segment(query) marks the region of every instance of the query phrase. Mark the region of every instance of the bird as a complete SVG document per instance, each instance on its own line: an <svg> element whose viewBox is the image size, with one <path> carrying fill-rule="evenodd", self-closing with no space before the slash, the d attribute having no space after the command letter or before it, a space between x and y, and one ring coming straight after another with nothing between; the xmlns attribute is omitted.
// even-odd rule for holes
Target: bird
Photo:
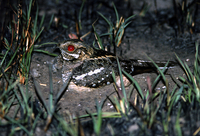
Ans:
<svg viewBox="0 0 200 136"><path fill-rule="evenodd" d="M118 67L117 58L119 61L119 63L122 69L128 73L133 76L139 74L143 73L156 72L156 68L154 64L150 61L141 60L133 59L126 60L116 56L116 55L110 52L101 49L97 49L87 44L80 40L76 39L72 39L63 42L59 44L58 48L60 49L60 55L55 58L53 62L53 71L55 72L61 69L63 83L65 83L71 74L72 75L71 80L71 81L78 86L82 86L86 87L95 88L107 85L112 83L113 81L112 71L114 71L117 77L119 75L119 71ZM165 66L166 62L155 62L158 66L163 68ZM168 67L170 66L174 66L175 62L171 61L168 63Z"/></svg>

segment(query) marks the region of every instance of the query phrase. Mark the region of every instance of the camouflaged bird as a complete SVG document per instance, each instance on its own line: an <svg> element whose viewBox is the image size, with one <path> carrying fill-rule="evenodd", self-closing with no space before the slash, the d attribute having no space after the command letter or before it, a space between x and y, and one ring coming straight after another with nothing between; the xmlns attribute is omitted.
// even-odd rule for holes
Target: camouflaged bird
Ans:
<svg viewBox="0 0 200 136"><path fill-rule="evenodd" d="M79 40L69 40L65 42L64 42L59 45L59 48L62 54L55 58L53 66L53 70L55 71L60 70L62 71L62 79L64 84L68 78L71 74L73 75L71 81L75 84L79 86L92 87L92 88L99 87L105 85L107 85L113 82L112 73L112 68L117 76L119 71L118 69L117 60L115 55L109 52L102 50L98 50L86 44ZM123 70L132 75L140 74L141 73L152 72L156 70L156 69L152 62L148 61L138 60L124 60L119 58L119 61L121 66ZM166 63L160 62L155 63L160 67L164 67ZM171 65L173 65L173 62L170 62Z"/></svg>

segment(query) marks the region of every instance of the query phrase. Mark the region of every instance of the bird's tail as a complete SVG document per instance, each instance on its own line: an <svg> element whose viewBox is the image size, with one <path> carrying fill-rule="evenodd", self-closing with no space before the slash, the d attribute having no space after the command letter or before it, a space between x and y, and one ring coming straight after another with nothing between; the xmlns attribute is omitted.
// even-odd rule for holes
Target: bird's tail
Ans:
<svg viewBox="0 0 200 136"><path fill-rule="evenodd" d="M154 62L141 60L136 60L130 59L132 60L121 60L120 63L121 67L127 72L132 75L135 75L145 73L157 72L158 71L156 67L153 63ZM173 67L178 64L177 63L173 61L169 61L167 66L166 67L164 66L168 63L166 62L162 62L156 61L155 63L160 69L164 69L164 68L168 69Z"/></svg>

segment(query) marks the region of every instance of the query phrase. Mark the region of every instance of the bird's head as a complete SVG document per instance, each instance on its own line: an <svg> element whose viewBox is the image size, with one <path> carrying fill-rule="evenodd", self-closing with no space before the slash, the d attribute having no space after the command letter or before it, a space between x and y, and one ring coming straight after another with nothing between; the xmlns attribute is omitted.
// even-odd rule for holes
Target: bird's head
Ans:
<svg viewBox="0 0 200 136"><path fill-rule="evenodd" d="M61 43L60 42L59 48L61 52L63 59L67 61L78 60L83 60L87 58L89 58L93 55L94 51L94 49L88 45L79 40L68 40L68 41Z"/></svg>

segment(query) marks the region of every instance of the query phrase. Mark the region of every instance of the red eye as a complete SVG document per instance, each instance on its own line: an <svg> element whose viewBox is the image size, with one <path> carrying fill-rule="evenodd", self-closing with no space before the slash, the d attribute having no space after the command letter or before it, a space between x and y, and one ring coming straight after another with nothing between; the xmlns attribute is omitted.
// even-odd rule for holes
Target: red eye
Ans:
<svg viewBox="0 0 200 136"><path fill-rule="evenodd" d="M73 45L69 45L68 47L68 51L72 52L73 50L74 52L74 48L75 49Z"/></svg>

